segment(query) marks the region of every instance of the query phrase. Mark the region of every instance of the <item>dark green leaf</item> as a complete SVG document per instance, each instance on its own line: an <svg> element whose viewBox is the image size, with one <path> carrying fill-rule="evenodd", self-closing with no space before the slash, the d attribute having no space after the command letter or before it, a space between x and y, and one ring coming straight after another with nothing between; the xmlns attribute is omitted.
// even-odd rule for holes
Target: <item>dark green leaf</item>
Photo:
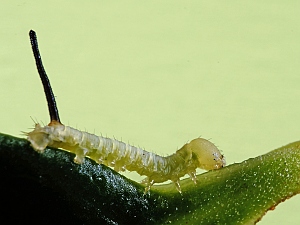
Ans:
<svg viewBox="0 0 300 225"><path fill-rule="evenodd" d="M73 163L74 154L60 150L47 148L44 154L40 154L34 151L26 140L0 134L0 155L1 199L4 206L1 215L3 219L8 219L10 223L31 221L31 223L48 224L185 224L253 224L261 218L267 210L271 209L284 200L298 193L300 189L300 142L293 143L261 156L228 166L222 169L201 174L197 176L198 182L196 186L189 178L181 181L182 195L177 192L173 184L152 187L150 194L143 195L144 187L105 166L97 164L88 159L81 166Z"/></svg>

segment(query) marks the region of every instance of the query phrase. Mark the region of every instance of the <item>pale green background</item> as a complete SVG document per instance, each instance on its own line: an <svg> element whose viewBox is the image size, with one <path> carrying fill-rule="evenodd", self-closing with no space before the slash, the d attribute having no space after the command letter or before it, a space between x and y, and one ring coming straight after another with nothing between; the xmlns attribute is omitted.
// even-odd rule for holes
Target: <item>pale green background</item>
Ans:
<svg viewBox="0 0 300 225"><path fill-rule="evenodd" d="M29 116L45 123L49 122L46 102L31 51L27 32L33 28L37 33L44 63L56 95L61 118L65 124L95 133L117 138L163 155L171 154L189 140L201 136L210 139L222 149L229 164L242 161L250 157L254 157L299 139L300 93L299 89L300 79L300 6L299 1L113 1L87 1L80 3L73 1L5 1L1 0L0 19L0 72L1 76L0 101L2 106L0 124L1 132L19 136L22 131L27 131L33 124ZM259 224L300 224L300 198L297 196L276 207L275 211L268 213ZM140 176L132 176L138 181Z"/></svg>

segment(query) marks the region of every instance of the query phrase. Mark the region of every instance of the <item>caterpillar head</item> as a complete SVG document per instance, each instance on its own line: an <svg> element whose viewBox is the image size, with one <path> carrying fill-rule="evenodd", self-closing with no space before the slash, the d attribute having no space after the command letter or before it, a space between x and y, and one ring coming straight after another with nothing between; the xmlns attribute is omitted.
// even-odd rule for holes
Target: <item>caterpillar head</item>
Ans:
<svg viewBox="0 0 300 225"><path fill-rule="evenodd" d="M212 170L221 168L225 166L226 162L224 157L220 152L219 150L214 144L207 140L202 138L198 138L191 141L191 142L186 145L187 151L192 153L192 158L198 162L198 168L199 168L206 170Z"/></svg>

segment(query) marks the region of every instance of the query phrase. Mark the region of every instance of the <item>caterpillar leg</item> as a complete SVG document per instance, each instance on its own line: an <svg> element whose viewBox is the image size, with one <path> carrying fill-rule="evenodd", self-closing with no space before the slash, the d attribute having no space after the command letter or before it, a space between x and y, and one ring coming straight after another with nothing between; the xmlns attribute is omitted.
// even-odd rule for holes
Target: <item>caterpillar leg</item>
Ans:
<svg viewBox="0 0 300 225"><path fill-rule="evenodd" d="M179 179L174 181L173 182L177 190L181 195L182 193L180 185L179 180Z"/></svg>
<svg viewBox="0 0 300 225"><path fill-rule="evenodd" d="M84 148L80 148L78 147L75 151L76 157L75 155L74 162L78 164L82 164L84 161L84 159L86 155L88 152L88 150Z"/></svg>
<svg viewBox="0 0 300 225"><path fill-rule="evenodd" d="M197 184L196 171L192 172L188 173L188 174L193 182L196 184Z"/></svg>
<svg viewBox="0 0 300 225"><path fill-rule="evenodd" d="M150 192L151 187L154 183L154 180L152 180L148 177L144 179L140 182L143 184L147 184L146 185L144 193L145 195L149 190ZM181 187L180 188L179 178L178 180L174 180L173 182L177 190L180 194L182 194Z"/></svg>
<svg viewBox="0 0 300 225"><path fill-rule="evenodd" d="M146 184L145 191L144 190L144 195L148 193L150 191L151 187L154 183L154 180L150 180L150 178L148 177L144 179L140 182L143 184Z"/></svg>
<svg viewBox="0 0 300 225"><path fill-rule="evenodd" d="M117 162L115 162L114 169L115 171L119 172L119 171L123 172L126 171L126 165L125 167L121 161Z"/></svg>

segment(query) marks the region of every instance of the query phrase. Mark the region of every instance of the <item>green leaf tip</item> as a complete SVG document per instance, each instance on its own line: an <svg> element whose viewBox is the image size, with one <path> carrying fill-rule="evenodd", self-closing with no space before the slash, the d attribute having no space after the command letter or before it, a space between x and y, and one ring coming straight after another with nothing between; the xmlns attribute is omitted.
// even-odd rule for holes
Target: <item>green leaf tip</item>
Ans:
<svg viewBox="0 0 300 225"><path fill-rule="evenodd" d="M97 164L88 159L81 165L73 164L73 154L64 151L47 148L44 154L39 154L32 149L26 140L0 134L1 187L0 192L4 196L9 196L9 200L1 203L6 206L1 216L5 218L9 218L11 222L26 221L46 221L54 223L93 224L210 224L255 224L269 209L273 209L276 205L298 193L300 189L300 142L295 142L258 157L249 159L241 163L236 163L219 170L211 171L197 175L197 186L189 179L181 180L182 194L178 193L173 184L155 186L151 189L150 194L143 195L144 187L138 183L130 180L120 174L105 166ZM14 216L17 212L18 217Z"/></svg>

